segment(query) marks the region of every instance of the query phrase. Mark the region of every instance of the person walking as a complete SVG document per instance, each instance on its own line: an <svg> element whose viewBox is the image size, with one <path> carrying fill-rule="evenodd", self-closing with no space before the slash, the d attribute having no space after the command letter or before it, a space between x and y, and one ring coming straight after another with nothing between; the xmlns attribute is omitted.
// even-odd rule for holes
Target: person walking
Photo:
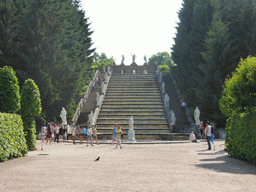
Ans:
<svg viewBox="0 0 256 192"><path fill-rule="evenodd" d="M88 146L89 138L91 141L91 146L93 146L93 138L92 137L93 131L91 126L91 124L87 130L87 148Z"/></svg>
<svg viewBox="0 0 256 192"><path fill-rule="evenodd" d="M118 124L116 131L117 141L116 148L117 148L119 144L120 148L121 149L122 149L121 142L121 136L122 132L120 126Z"/></svg>
<svg viewBox="0 0 256 192"><path fill-rule="evenodd" d="M51 144L52 138L51 140L52 136L52 134L50 125L48 122L47 128L47 132L46 136L47 140L46 141L46 146L49 140L50 146Z"/></svg>
<svg viewBox="0 0 256 192"><path fill-rule="evenodd" d="M63 144L63 142L64 128L62 124L60 125L59 134L59 142L62 142Z"/></svg>
<svg viewBox="0 0 256 192"><path fill-rule="evenodd" d="M93 129L93 136L96 141L96 144L99 145L97 139L97 125L95 125Z"/></svg>
<svg viewBox="0 0 256 192"><path fill-rule="evenodd" d="M75 126L72 131L73 143L73 144L77 144L75 142L77 132L77 128Z"/></svg>
<svg viewBox="0 0 256 192"><path fill-rule="evenodd" d="M112 142L112 144L116 141L117 137L116 132L118 124L117 123L113 129Z"/></svg>
<svg viewBox="0 0 256 192"><path fill-rule="evenodd" d="M45 123L44 122L41 128L41 132L42 142L43 144L46 137L47 132L47 128Z"/></svg>
<svg viewBox="0 0 256 192"><path fill-rule="evenodd" d="M84 129L83 130L82 126L80 126L79 129L80 143L80 144L84 144L83 143Z"/></svg>
<svg viewBox="0 0 256 192"><path fill-rule="evenodd" d="M211 150L211 145L210 141L211 135L211 126L208 120L206 123L205 133L208 145L208 150Z"/></svg>
<svg viewBox="0 0 256 192"><path fill-rule="evenodd" d="M200 124L200 128L201 140L203 138L204 134L204 127L203 122L202 120Z"/></svg>
<svg viewBox="0 0 256 192"><path fill-rule="evenodd" d="M55 135L54 144L56 140L57 143L59 143L59 127L57 124L55 127Z"/></svg>
<svg viewBox="0 0 256 192"><path fill-rule="evenodd" d="M55 125L53 123L51 126L52 140L54 143L55 135Z"/></svg>

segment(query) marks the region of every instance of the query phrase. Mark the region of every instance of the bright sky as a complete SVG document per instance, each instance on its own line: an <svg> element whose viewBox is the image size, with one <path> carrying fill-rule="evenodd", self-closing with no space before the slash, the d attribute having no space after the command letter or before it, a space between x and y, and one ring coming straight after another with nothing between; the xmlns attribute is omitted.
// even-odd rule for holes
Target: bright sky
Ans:
<svg viewBox="0 0 256 192"><path fill-rule="evenodd" d="M103 52L109 57L113 56L115 60L116 64L120 64L122 59L122 55L124 55L125 59L124 61L125 65L130 65L132 62L132 55L135 54L136 56L135 62L139 65L144 65L144 56L146 55L148 60L153 55L159 52L171 52L171 48L174 43L173 39L176 35L177 22L179 22L178 15L178 11L181 9L183 0L81 0L81 4L85 12L86 17L89 17L90 27L94 32L91 37L94 43L93 47L96 48L96 52L100 53Z"/></svg>

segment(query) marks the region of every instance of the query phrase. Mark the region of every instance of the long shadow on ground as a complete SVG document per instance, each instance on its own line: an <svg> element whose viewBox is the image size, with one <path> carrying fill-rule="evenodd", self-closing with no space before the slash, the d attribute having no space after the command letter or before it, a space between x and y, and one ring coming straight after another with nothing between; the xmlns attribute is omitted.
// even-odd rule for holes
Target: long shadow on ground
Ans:
<svg viewBox="0 0 256 192"><path fill-rule="evenodd" d="M198 153L198 155L224 155L215 158L207 159L202 159L200 160L206 163L194 165L197 167L214 170L219 172L223 172L237 174L251 174L256 175L256 167L244 161L234 158L228 157L227 153L224 151L217 151L219 152L207 153Z"/></svg>

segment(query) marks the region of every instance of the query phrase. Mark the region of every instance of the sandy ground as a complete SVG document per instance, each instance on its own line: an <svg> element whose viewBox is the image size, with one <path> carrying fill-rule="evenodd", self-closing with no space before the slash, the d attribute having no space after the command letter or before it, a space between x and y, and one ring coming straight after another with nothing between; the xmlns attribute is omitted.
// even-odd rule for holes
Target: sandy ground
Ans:
<svg viewBox="0 0 256 192"><path fill-rule="evenodd" d="M84 144L60 143L59 144L45 145L44 150L40 151L40 142L38 142L38 150L31 152L25 157L14 159L0 164L0 192L13 191L100 191L205 191L256 191L256 167L247 163L234 158L230 158L224 150L224 140L217 140L215 143L215 150L208 151L206 142L192 143L142 144L123 144L123 149L115 149L115 145L107 144L102 144L88 147ZM100 161L94 161L99 155Z"/></svg>

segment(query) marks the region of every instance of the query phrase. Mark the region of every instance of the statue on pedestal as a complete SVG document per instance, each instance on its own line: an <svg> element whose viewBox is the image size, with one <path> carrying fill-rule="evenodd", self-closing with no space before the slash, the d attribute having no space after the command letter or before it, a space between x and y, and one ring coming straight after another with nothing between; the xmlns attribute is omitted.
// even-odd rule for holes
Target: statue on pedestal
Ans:
<svg viewBox="0 0 256 192"><path fill-rule="evenodd" d="M157 83L162 83L162 73L160 73L159 78L159 82Z"/></svg>
<svg viewBox="0 0 256 192"><path fill-rule="evenodd" d="M104 81L106 85L107 83L108 76L106 71L105 76L105 80Z"/></svg>
<svg viewBox="0 0 256 192"><path fill-rule="evenodd" d="M67 113L64 107L62 107L62 112L61 110L60 116L62 120L62 124L65 125L67 125L67 122L66 117Z"/></svg>
<svg viewBox="0 0 256 192"><path fill-rule="evenodd" d="M131 118L129 120L129 124L130 128L129 126L128 137L128 141L135 141L135 133L133 129L134 122L133 117L132 115Z"/></svg>
<svg viewBox="0 0 256 192"><path fill-rule="evenodd" d="M100 99L100 97L99 92L96 92L96 101L97 105L99 105Z"/></svg>
<svg viewBox="0 0 256 192"><path fill-rule="evenodd" d="M165 83L163 81L162 86L162 93L165 93Z"/></svg>
<svg viewBox="0 0 256 192"><path fill-rule="evenodd" d="M156 74L158 75L160 72L160 68L161 67L157 66ZM156 63L157 63L157 62L156 61Z"/></svg>
<svg viewBox="0 0 256 192"><path fill-rule="evenodd" d="M110 65L109 67L108 65L107 70L108 76L110 73Z"/></svg>
<svg viewBox="0 0 256 192"><path fill-rule="evenodd" d="M167 108L169 105L169 101L170 99L167 93L165 95L165 102L164 103Z"/></svg>
<svg viewBox="0 0 256 192"><path fill-rule="evenodd" d="M200 110L198 108L197 106L194 112L194 117L197 125L201 124L200 123L200 118L199 120L200 114Z"/></svg>
<svg viewBox="0 0 256 192"><path fill-rule="evenodd" d="M124 64L124 59L125 59L124 55L122 55L122 59L121 64Z"/></svg>
<svg viewBox="0 0 256 192"><path fill-rule="evenodd" d="M135 53L132 57L133 63L135 63L135 57L136 59Z"/></svg>
<svg viewBox="0 0 256 192"><path fill-rule="evenodd" d="M90 124L93 124L93 119L94 115L92 110L89 116L89 120Z"/></svg>
<svg viewBox="0 0 256 192"><path fill-rule="evenodd" d="M144 59L145 63L147 63L147 58L145 54Z"/></svg>
<svg viewBox="0 0 256 192"><path fill-rule="evenodd" d="M175 113L174 114L173 110L170 111L171 121L171 125L175 125L176 120Z"/></svg>

